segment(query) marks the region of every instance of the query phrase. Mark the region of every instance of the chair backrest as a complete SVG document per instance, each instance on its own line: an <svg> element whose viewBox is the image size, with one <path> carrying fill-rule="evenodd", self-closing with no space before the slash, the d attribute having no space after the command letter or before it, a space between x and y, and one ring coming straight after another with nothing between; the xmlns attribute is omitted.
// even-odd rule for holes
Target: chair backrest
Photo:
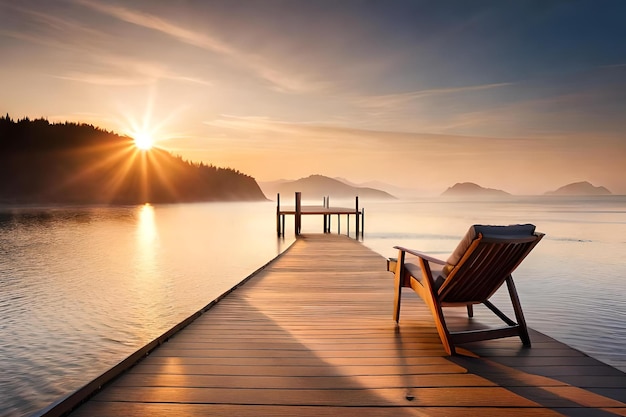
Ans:
<svg viewBox="0 0 626 417"><path fill-rule="evenodd" d="M485 235L479 231L459 261L451 270L438 291L439 301L443 303L458 303L473 302L478 303L489 299L512 273L542 238L545 234L534 232L530 234L513 236L504 234Z"/></svg>

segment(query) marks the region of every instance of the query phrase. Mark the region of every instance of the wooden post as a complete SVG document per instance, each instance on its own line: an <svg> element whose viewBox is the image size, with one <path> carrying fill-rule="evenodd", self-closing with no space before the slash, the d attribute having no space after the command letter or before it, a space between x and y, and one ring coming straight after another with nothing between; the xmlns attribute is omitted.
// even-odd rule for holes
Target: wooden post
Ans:
<svg viewBox="0 0 626 417"><path fill-rule="evenodd" d="M325 214L323 214L323 233L327 233L328 230L327 225L327 215ZM323 199L323 208L326 208L327 203L326 196L324 196Z"/></svg>
<svg viewBox="0 0 626 417"><path fill-rule="evenodd" d="M355 236L358 241L359 231L359 199L357 195L356 197L356 211L355 209L356 219L355 223L356 227L356 231Z"/></svg>
<svg viewBox="0 0 626 417"><path fill-rule="evenodd" d="M326 215L327 221L327 227L325 232L328 233L332 232L331 231L331 220L330 222L331 215L329 214ZM326 196L325 201L325 208L328 209L330 208L330 196Z"/></svg>
<svg viewBox="0 0 626 417"><path fill-rule="evenodd" d="M331 229L331 214L327 214L328 223L327 226L327 232L330 233Z"/></svg>
<svg viewBox="0 0 626 417"><path fill-rule="evenodd" d="M400 312L402 291L404 278L404 263L405 253L403 250L399 250L396 266L394 274L394 306L393 319L398 324Z"/></svg>
<svg viewBox="0 0 626 417"><path fill-rule="evenodd" d="M294 219L295 232L296 236L300 235L301 229L301 192L295 192L295 216L294 214L295 220Z"/></svg>
<svg viewBox="0 0 626 417"><path fill-rule="evenodd" d="M365 210L363 207L361 210L361 235L362 239L364 235L364 224Z"/></svg>
<svg viewBox="0 0 626 417"><path fill-rule="evenodd" d="M281 236L281 224L280 205L280 193L277 193L277 200L276 217L277 235L280 236Z"/></svg>

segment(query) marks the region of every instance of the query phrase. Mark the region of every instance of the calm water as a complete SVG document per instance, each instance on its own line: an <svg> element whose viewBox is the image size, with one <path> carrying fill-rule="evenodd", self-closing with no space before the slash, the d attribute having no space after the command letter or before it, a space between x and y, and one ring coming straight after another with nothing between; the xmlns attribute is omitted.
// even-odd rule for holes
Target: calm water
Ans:
<svg viewBox="0 0 626 417"><path fill-rule="evenodd" d="M75 390L207 304L273 258L292 240L276 240L274 219L275 207L273 203L251 204L199 204L113 208L0 210L0 348L0 415L18 416L28 414Z"/></svg>
<svg viewBox="0 0 626 417"><path fill-rule="evenodd" d="M212 204L94 208L0 209L0 405L0 415L20 416L29 414L74 391L202 307L284 250L293 240L292 218L287 221L286 240L275 238L274 203ZM462 202L422 201L381 203L362 201L366 215L364 244L385 256L396 256L393 245L404 245L446 257L472 223L504 224L531 222L548 235L514 274L529 325L610 364L626 370L626 325L626 262L622 259L626 249L626 196L589 199L520 199L504 202ZM304 217L303 232L321 232L322 224L320 217ZM346 230L345 216L341 221L343 234ZM331 229L336 232L336 218Z"/></svg>
<svg viewBox="0 0 626 417"><path fill-rule="evenodd" d="M397 256L394 245L400 245L436 254L445 259L471 224L501 224L532 223L546 236L513 274L529 326L551 336L626 372L626 260L626 196L612 196L605 198L580 199L574 198L520 198L505 202L432 202L426 201L379 206L370 203L366 207L366 234L364 243L386 257Z"/></svg>

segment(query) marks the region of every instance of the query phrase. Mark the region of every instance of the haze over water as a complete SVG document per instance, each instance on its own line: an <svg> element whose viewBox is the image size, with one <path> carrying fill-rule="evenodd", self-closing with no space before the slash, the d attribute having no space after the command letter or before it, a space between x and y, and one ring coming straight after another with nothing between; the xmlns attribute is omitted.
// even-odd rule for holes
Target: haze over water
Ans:
<svg viewBox="0 0 626 417"><path fill-rule="evenodd" d="M35 411L77 389L219 296L286 248L293 240L293 223L288 216L285 240L275 237L275 203L214 203L154 206L71 208L5 208L0 210L0 315L4 318L0 327L0 415L19 416ZM471 224L534 223L546 236L514 275L529 326L543 332L626 371L626 359L622 347L626 341L626 296L623 281L626 271L622 256L626 247L626 197L612 196L587 199L571 198L516 198L498 202L457 202L432 200L377 202L361 201L366 210L364 244L387 257L396 255L393 245L404 245L445 258ZM303 218L304 233L321 233L322 224L320 217ZM341 222L343 234L347 225L344 217ZM332 232L338 225L333 217Z"/></svg>

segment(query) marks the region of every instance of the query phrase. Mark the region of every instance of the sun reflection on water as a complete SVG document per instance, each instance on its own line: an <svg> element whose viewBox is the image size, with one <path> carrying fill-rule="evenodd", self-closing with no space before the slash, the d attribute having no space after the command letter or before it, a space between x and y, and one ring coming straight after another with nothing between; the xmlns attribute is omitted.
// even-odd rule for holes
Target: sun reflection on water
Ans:
<svg viewBox="0 0 626 417"><path fill-rule="evenodd" d="M159 235L155 217L155 207L149 204L144 204L138 208L137 217L136 242L137 246L135 268L135 281L146 287L142 290L150 290L149 286L160 278L160 269L158 266Z"/></svg>
<svg viewBox="0 0 626 417"><path fill-rule="evenodd" d="M168 287L167 276L163 274L159 253L160 239L154 206L146 204L137 208L137 218L136 241L137 248L132 281L133 304L130 308L132 317L134 336L144 343L149 341L150 337L163 331L162 324L162 317L170 308L166 293L161 290Z"/></svg>
<svg viewBox="0 0 626 417"><path fill-rule="evenodd" d="M158 238L157 227L156 229L154 207L149 204L145 204L138 209L138 228L137 232L138 242L141 249L146 252L152 252L151 246Z"/></svg>

